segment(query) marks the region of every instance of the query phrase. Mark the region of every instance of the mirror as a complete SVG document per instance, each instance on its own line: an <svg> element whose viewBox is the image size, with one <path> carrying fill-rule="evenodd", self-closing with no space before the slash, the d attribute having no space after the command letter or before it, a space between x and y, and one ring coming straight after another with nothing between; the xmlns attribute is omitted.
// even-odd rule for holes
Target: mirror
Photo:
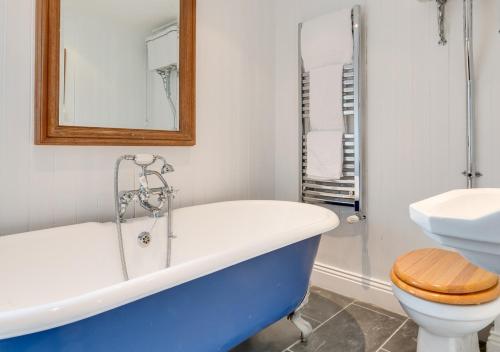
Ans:
<svg viewBox="0 0 500 352"><path fill-rule="evenodd" d="M194 145L194 104L195 0L37 0L36 139L36 144L138 145Z"/></svg>
<svg viewBox="0 0 500 352"><path fill-rule="evenodd" d="M178 96L179 0L61 0L60 31L60 72L59 125L71 126L104 127L143 129L178 130Z"/></svg>

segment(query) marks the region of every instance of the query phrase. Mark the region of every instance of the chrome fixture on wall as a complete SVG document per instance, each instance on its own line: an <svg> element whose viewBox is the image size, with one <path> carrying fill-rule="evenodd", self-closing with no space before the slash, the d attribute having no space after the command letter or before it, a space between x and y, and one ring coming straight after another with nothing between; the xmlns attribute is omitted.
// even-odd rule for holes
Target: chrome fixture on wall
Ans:
<svg viewBox="0 0 500 352"><path fill-rule="evenodd" d="M167 213L167 230L166 267L169 267L171 263L171 255L172 239L175 238L172 231L172 203L175 191L168 184L162 175L175 171L173 167L161 155L139 154L136 155L124 155L118 158L115 165L114 182L115 204L115 211L117 231L123 275L125 280L129 279L127 267L124 252L123 238L121 224L126 222L124 216L129 205L134 201L138 201L140 206L149 212L152 217L156 219ZM123 160L131 161L141 169L139 176L139 188L134 190L120 191L118 186L120 165ZM141 232L138 236L138 243L143 247L147 246L151 240L151 233L156 223L156 220L150 231ZM156 176L163 185L160 187L149 187L148 176ZM147 169L157 161L162 161L161 172ZM151 201L152 195L157 197L155 205Z"/></svg>
<svg viewBox="0 0 500 352"><path fill-rule="evenodd" d="M175 123L174 129L178 129L178 125L177 112L176 105L172 97L172 72L178 72L178 68L176 64L171 64L166 67L156 70L157 74L161 77L166 95Z"/></svg>
<svg viewBox="0 0 500 352"><path fill-rule="evenodd" d="M481 176L482 174L476 170L475 153L475 95L473 41L473 0L464 0L463 4L464 20L464 51L465 63L466 85L466 144L467 148L466 165L466 169L463 173L467 179L467 188L471 188L475 187L475 182L476 178Z"/></svg>
<svg viewBox="0 0 500 352"><path fill-rule="evenodd" d="M445 6L447 2L447 0L436 0L438 5L438 20L439 36L439 40L438 44L443 46L447 44L447 41L445 33Z"/></svg>
<svg viewBox="0 0 500 352"><path fill-rule="evenodd" d="M445 8L448 1L449 0L435 0L437 5L438 15L437 14L438 24L438 30L439 40L438 44L443 46L447 44L447 42L445 30ZM434 1L434 0L419 0L419 1L423 2Z"/></svg>
<svg viewBox="0 0 500 352"><path fill-rule="evenodd" d="M362 26L361 5L355 5L351 12L353 40L353 63L343 65L342 85L343 113L347 128L343 136L343 178L336 180L320 180L309 177L306 172L307 164L307 149L306 136L310 129L309 113L310 91L310 79L309 72L305 72L301 55L302 45L301 40L302 22L298 27L298 38L299 76L300 80L299 87L299 114L301 118L300 129L300 185L301 201L309 203L320 203L353 207L354 213L345 220L352 224L366 219L364 204L363 147L363 135L364 115L363 111L364 45L362 35Z"/></svg>
<svg viewBox="0 0 500 352"><path fill-rule="evenodd" d="M474 188L476 185L476 178L483 175L476 169L475 133L475 86L473 44L473 0L463 0L464 43L465 72L466 82L466 170L462 173L467 179L467 188ZM439 44L444 45L446 41L444 34L444 7L448 0L436 0L438 7L438 14L439 32L440 40ZM431 0L419 0L422 1L433 1Z"/></svg>

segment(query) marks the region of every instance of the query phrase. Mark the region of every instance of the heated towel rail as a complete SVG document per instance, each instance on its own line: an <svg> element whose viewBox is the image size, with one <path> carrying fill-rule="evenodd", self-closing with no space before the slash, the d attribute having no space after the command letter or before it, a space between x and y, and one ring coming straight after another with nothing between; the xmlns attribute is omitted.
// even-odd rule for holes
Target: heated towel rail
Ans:
<svg viewBox="0 0 500 352"><path fill-rule="evenodd" d="M299 30L300 90L301 142L301 194L303 202L341 205L353 207L359 218L364 219L363 205L362 132L362 94L363 76L362 67L363 57L361 37L361 9L359 5L352 8L353 40L353 64L346 64L343 68L343 113L345 121L345 132L343 138L344 155L343 162L343 177L337 180L325 181L316 180L308 177L306 173L307 159L306 136L310 129L309 125L309 72L304 72L300 50L300 34L302 25L299 23Z"/></svg>

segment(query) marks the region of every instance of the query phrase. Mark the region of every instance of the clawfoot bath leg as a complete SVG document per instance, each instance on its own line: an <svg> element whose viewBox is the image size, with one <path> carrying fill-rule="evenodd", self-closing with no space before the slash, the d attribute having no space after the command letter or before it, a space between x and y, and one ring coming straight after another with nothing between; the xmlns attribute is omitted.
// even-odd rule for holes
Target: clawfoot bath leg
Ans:
<svg viewBox="0 0 500 352"><path fill-rule="evenodd" d="M294 325L298 328L301 333L301 341L306 343L308 338L312 332L313 329L310 323L303 318L299 312L295 312L291 314L290 314L289 318Z"/></svg>
<svg viewBox="0 0 500 352"><path fill-rule="evenodd" d="M308 302L309 296L309 288L303 300L297 309L287 317L299 330L301 334L301 341L306 342L311 333L313 329L310 323L301 316L300 311Z"/></svg>

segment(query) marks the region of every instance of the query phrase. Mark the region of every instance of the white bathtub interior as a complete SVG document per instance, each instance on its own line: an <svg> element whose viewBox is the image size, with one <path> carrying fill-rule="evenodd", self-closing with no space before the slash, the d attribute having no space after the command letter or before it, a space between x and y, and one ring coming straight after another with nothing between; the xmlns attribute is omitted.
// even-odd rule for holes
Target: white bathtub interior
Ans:
<svg viewBox="0 0 500 352"><path fill-rule="evenodd" d="M0 294L0 315L4 312L54 303L73 298L118 284L135 284L136 279L153 281L155 275L163 275L164 280L156 289L169 287L209 273L321 233L336 226L338 218L330 211L314 206L290 202L264 201L234 201L183 208L174 211L174 233L172 267L165 270L166 250L166 217L159 219L152 233L152 244L144 249L137 244L137 234L152 227L154 219L147 217L127 221L124 225L125 252L132 281L123 282L115 223L86 223L0 237L0 271L4 284Z"/></svg>

